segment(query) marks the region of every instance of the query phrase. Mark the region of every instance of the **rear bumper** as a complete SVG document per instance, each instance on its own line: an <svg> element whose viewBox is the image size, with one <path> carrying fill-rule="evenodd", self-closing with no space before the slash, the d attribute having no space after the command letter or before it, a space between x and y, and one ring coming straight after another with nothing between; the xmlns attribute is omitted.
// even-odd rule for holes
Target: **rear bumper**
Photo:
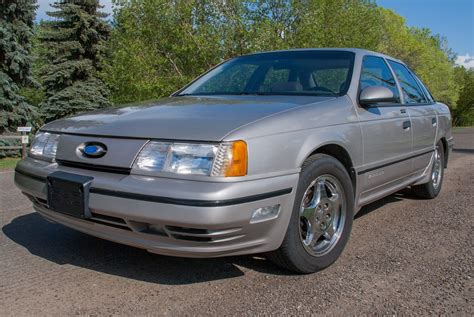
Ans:
<svg viewBox="0 0 474 317"><path fill-rule="evenodd" d="M293 205L294 194L298 178L297 174L248 181L232 182L203 182L139 176L113 174L59 166L28 158L19 163L15 175L15 184L34 202L34 208L47 219L97 237L145 249L154 253L176 256L197 257L212 257L265 252L273 250L280 246L286 231ZM94 177L89 198L89 207L92 213L92 219L79 219L49 210L46 201L47 194L46 175L57 170ZM280 204L280 212L277 218L257 223L250 223L250 217L256 208Z"/></svg>

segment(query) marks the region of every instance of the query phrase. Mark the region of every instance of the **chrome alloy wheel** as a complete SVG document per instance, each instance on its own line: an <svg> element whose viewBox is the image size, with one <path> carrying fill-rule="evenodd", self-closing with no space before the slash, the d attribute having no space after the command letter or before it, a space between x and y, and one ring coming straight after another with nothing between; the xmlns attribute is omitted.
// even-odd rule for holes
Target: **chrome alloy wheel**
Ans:
<svg viewBox="0 0 474 317"><path fill-rule="evenodd" d="M439 148L437 145L434 152L434 159L432 172L431 179L434 189L436 189L440 186L442 174L442 160L441 156L439 152Z"/></svg>
<svg viewBox="0 0 474 317"><path fill-rule="evenodd" d="M309 185L304 194L300 207L300 235L301 241L306 251L313 256L320 256L330 251L338 241L343 230L346 214L345 210L346 206L343 189L341 184L335 177L326 174L320 176Z"/></svg>

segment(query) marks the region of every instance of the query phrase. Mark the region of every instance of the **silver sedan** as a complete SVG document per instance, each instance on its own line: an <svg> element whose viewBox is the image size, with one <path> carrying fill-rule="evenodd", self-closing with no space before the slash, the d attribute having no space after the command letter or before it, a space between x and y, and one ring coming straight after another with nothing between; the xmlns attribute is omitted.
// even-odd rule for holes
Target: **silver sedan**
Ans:
<svg viewBox="0 0 474 317"><path fill-rule="evenodd" d="M31 200L35 209L47 219L98 237L141 248L160 254L191 257L211 257L263 253L280 266L301 273L310 273L324 268L336 261L348 241L354 216L362 206L409 186L421 198L434 198L440 193L445 168L452 148L451 117L448 107L434 99L418 77L403 62L378 53L356 49L307 49L259 53L234 58L217 66L168 98L154 102L93 112L52 122L42 127L36 136L28 157L17 164L15 183Z"/></svg>

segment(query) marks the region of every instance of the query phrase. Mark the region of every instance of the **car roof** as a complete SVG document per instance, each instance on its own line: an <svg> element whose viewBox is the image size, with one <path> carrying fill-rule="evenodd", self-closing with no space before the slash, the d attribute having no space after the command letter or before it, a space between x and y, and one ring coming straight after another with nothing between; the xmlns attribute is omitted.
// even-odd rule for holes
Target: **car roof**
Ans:
<svg viewBox="0 0 474 317"><path fill-rule="evenodd" d="M355 48L338 48L334 47L336 48L299 48L283 50L278 50L258 52L247 54L242 56L249 56L254 55L271 53L280 52L306 51L345 51L352 52L358 55L370 55L382 57L388 59L399 62L399 63L406 64L402 61L387 55L377 52L365 49Z"/></svg>

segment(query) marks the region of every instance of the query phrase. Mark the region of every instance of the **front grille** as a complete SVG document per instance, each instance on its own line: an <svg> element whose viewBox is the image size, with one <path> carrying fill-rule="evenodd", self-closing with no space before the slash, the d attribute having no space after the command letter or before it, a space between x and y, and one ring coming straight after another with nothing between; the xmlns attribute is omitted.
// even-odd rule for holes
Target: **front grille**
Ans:
<svg viewBox="0 0 474 317"><path fill-rule="evenodd" d="M233 228L214 230L198 228L190 228L175 226L165 226L165 230L168 235L176 239L183 240L201 242L222 242L237 239L243 237L242 228Z"/></svg>
<svg viewBox="0 0 474 317"><path fill-rule="evenodd" d="M99 221L103 221L126 225L126 221L124 219L116 217L100 214L95 213L91 213L92 218L93 218Z"/></svg>
<svg viewBox="0 0 474 317"><path fill-rule="evenodd" d="M90 218L85 219L85 220L112 227L129 231L133 231L132 230L127 224L125 220L121 218L105 215L92 212Z"/></svg>
<svg viewBox="0 0 474 317"><path fill-rule="evenodd" d="M88 219L83 219L90 222L93 222L98 224L107 226L119 229L121 229L129 231L133 231L132 229L125 225L120 225L108 222L105 222L101 220L98 220L94 218L86 218Z"/></svg>
<svg viewBox="0 0 474 317"><path fill-rule="evenodd" d="M167 225L160 224L160 225L134 221L134 220L127 219L91 212L91 217L83 220L114 228L145 234L149 234L176 239L177 240L191 241L203 243L214 243L230 241L244 237L244 234L242 228L209 229L201 228L195 228ZM36 205L49 210L46 200L24 193L35 205Z"/></svg>
<svg viewBox="0 0 474 317"><path fill-rule="evenodd" d="M127 224L125 220L121 218L111 216L95 213L91 213L91 218L83 219L83 220L92 222L107 226L125 230L132 231L132 230ZM51 210L48 205L46 200L24 193L34 204L46 209Z"/></svg>
<svg viewBox="0 0 474 317"><path fill-rule="evenodd" d="M69 167L84 169L98 171L120 174L130 175L131 168L117 167L111 166L97 165L86 163L77 162L64 160L56 160L58 164L62 166Z"/></svg>
<svg viewBox="0 0 474 317"><path fill-rule="evenodd" d="M44 208L48 208L47 201L44 199L39 198L24 192L23 193L32 203L40 206Z"/></svg>

